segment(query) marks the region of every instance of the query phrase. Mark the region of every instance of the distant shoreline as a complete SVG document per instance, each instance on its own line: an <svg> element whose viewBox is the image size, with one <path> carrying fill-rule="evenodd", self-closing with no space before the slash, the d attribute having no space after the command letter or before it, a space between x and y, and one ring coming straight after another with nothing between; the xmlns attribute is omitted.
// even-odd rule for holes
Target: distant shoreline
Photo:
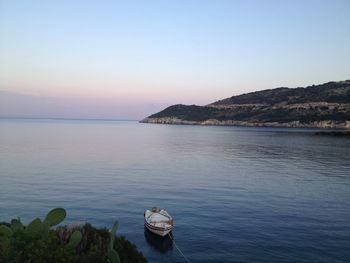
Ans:
<svg viewBox="0 0 350 263"><path fill-rule="evenodd" d="M210 120L202 121L204 122L182 120L174 117L175 118L147 118L139 122L142 123L157 124L180 125L185 125L208 126L224 126L247 127L254 127L277 128L296 128L319 129L326 129L345 130L350 130L350 121L344 122L327 121L323 121L308 123L303 123L296 121L287 123L269 122L262 123L254 122L248 122L228 120L229 121Z"/></svg>

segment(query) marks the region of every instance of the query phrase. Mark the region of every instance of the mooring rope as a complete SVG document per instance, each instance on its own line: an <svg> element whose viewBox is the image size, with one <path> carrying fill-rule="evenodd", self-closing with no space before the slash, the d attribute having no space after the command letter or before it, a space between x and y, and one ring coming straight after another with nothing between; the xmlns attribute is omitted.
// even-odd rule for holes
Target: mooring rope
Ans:
<svg viewBox="0 0 350 263"><path fill-rule="evenodd" d="M183 253L177 245L173 238L171 236L169 232L168 235L173 242L176 248L185 260L189 263L191 263L191 262Z"/></svg>

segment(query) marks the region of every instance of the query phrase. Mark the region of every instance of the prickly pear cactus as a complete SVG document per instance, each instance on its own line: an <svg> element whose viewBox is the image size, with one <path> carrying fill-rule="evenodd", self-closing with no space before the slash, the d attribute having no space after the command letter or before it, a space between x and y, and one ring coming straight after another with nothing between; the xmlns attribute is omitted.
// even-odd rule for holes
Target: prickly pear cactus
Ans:
<svg viewBox="0 0 350 263"><path fill-rule="evenodd" d="M40 237L44 235L46 231L46 227L43 223L39 218L35 218L26 228L24 233L32 237Z"/></svg>
<svg viewBox="0 0 350 263"><path fill-rule="evenodd" d="M110 263L120 263L120 259L118 254L114 249L110 249L109 251L108 249L108 258Z"/></svg>
<svg viewBox="0 0 350 263"><path fill-rule="evenodd" d="M110 248L113 249L115 239L116 233L118 229L119 225L118 221L115 221L111 230L110 235Z"/></svg>
<svg viewBox="0 0 350 263"><path fill-rule="evenodd" d="M24 227L22 223L21 224L20 219L12 219L11 222L11 228L13 232L19 232L23 231Z"/></svg>
<svg viewBox="0 0 350 263"><path fill-rule="evenodd" d="M113 225L113 226L110 232L110 241L109 248L107 253L108 257L110 263L120 263L120 259L118 254L114 249L114 245L116 233L119 226L118 222L116 221Z"/></svg>
<svg viewBox="0 0 350 263"><path fill-rule="evenodd" d="M45 225L46 224L50 227L54 226L60 223L64 220L66 216L66 212L65 209L61 208L55 208L49 212L44 220Z"/></svg>
<svg viewBox="0 0 350 263"><path fill-rule="evenodd" d="M82 233L79 231L77 230L73 232L71 236L67 245L65 246L69 249L73 249L78 246L82 239Z"/></svg>
<svg viewBox="0 0 350 263"><path fill-rule="evenodd" d="M12 236L13 232L12 229L4 225L0 225L0 236L8 237Z"/></svg>

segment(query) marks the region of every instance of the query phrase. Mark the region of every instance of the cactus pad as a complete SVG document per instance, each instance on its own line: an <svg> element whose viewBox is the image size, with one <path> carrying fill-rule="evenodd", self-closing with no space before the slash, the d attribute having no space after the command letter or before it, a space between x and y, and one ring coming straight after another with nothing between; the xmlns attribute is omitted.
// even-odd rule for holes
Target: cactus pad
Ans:
<svg viewBox="0 0 350 263"><path fill-rule="evenodd" d="M76 230L77 231L74 231L69 240L68 245L67 243L67 248L72 249L79 245L79 243L80 243L82 239L82 235L80 231Z"/></svg>
<svg viewBox="0 0 350 263"><path fill-rule="evenodd" d="M110 235L110 249L113 249L114 243L115 238L117 230L119 226L119 225L118 221L115 221L111 230Z"/></svg>
<svg viewBox="0 0 350 263"><path fill-rule="evenodd" d="M21 223L19 219L12 219L11 222L11 228L13 232L22 231L24 228L23 224Z"/></svg>
<svg viewBox="0 0 350 263"><path fill-rule="evenodd" d="M54 226L62 222L66 216L66 212L65 209L61 208L55 208L49 212L44 220L44 223L48 225L49 227Z"/></svg>
<svg viewBox="0 0 350 263"><path fill-rule="evenodd" d="M109 249L108 252L108 258L110 263L119 263L121 262L118 254L114 249Z"/></svg>
<svg viewBox="0 0 350 263"><path fill-rule="evenodd" d="M12 229L4 225L0 225L0 236L10 237L13 233L13 231L11 230Z"/></svg>
<svg viewBox="0 0 350 263"><path fill-rule="evenodd" d="M36 218L26 227L25 232L28 235L32 237L35 237L42 236L44 232L45 228L44 224L43 224L39 218Z"/></svg>

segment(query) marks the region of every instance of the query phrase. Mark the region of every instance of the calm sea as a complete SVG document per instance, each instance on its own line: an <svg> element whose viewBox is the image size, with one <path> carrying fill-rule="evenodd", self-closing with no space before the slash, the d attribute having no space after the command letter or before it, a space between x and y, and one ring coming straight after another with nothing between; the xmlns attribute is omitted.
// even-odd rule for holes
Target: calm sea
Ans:
<svg viewBox="0 0 350 263"><path fill-rule="evenodd" d="M141 124L133 122L52 120L16 120L2 119L0 125L0 221L7 221L19 215L24 222L36 216L43 216L53 207L63 207L67 209L68 215L66 222L87 221L102 227L110 227L115 219L120 221L119 233L132 240L151 262L185 262L170 239L160 240L143 229L143 209L155 206L167 208L175 219L173 238L186 256L193 262L350 262L350 139L315 136L313 130L222 127L176 126Z"/></svg>

